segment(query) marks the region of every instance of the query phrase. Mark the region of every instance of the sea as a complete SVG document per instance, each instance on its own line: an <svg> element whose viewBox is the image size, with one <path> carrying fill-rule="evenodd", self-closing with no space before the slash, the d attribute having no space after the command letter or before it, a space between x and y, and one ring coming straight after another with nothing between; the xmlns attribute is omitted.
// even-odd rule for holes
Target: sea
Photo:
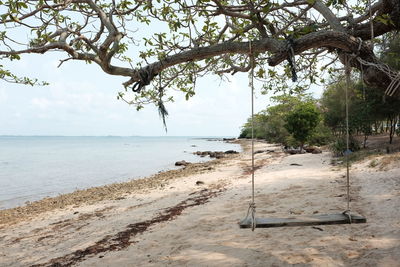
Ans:
<svg viewBox="0 0 400 267"><path fill-rule="evenodd" d="M175 162L181 160L192 162L200 162L210 160L208 157L202 158L192 153L196 151L212 151L241 150L240 145L223 142L222 138L210 137L119 137L115 136L99 137L32 136L31 136L0 136L0 209L6 209L26 204L27 202L71 192L80 189L136 179L154 174L158 172L179 168L174 166Z"/></svg>

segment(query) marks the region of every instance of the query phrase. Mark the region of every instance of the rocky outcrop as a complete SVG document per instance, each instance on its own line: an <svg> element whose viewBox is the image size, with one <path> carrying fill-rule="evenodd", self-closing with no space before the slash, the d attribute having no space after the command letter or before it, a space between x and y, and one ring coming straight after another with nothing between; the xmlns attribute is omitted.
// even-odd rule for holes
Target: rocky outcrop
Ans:
<svg viewBox="0 0 400 267"><path fill-rule="evenodd" d="M240 153L234 150L228 150L223 153L228 154L237 154Z"/></svg>
<svg viewBox="0 0 400 267"><path fill-rule="evenodd" d="M302 151L299 150L301 149L286 148L285 146L284 151L287 153L292 155L297 154L310 153L314 154L318 154L322 153L322 150L319 148L315 146L308 146L303 148L305 149Z"/></svg>
<svg viewBox="0 0 400 267"><path fill-rule="evenodd" d="M254 154L267 153L272 153L276 151L274 150L258 150L254 152Z"/></svg>
<svg viewBox="0 0 400 267"><path fill-rule="evenodd" d="M239 152L232 150L228 150L224 152L222 151L197 151L192 154L194 154L202 157L209 156L210 158L214 158L219 159L225 157L225 155L234 154L238 154Z"/></svg>
<svg viewBox="0 0 400 267"><path fill-rule="evenodd" d="M319 148L315 146L308 146L310 147L306 147L305 149L307 153L318 154L322 153L322 150Z"/></svg>
<svg viewBox="0 0 400 267"><path fill-rule="evenodd" d="M191 164L191 163L184 160L179 161L175 162L175 166L186 166L190 164Z"/></svg>

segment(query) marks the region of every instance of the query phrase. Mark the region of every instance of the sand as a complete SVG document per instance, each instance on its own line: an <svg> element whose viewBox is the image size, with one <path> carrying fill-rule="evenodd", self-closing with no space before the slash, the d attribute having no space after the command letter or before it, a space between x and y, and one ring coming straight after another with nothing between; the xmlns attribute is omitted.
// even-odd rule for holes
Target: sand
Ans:
<svg viewBox="0 0 400 267"><path fill-rule="evenodd" d="M15 211L3 211L0 215L8 214L7 220L2 217L0 225L0 266L59 266L66 265L89 266L286 266L296 264L300 266L400 266L400 153L368 158L352 166L351 179L352 210L367 217L368 222L364 224L258 229L253 232L238 227L238 221L245 216L251 197L250 168L250 151L246 149L241 154L176 172L166 177L161 174L152 180L142 180L140 188L127 184L120 184L108 194L104 188L92 189L95 195L102 194L86 201L81 193L69 197L59 206L48 203L63 201L49 200L21 210L21 216ZM332 166L330 153L315 154L285 155L279 146L258 142L255 149L276 151L256 154L256 199L258 217L284 217L297 215L341 212L346 208L345 193L345 170L339 166Z"/></svg>

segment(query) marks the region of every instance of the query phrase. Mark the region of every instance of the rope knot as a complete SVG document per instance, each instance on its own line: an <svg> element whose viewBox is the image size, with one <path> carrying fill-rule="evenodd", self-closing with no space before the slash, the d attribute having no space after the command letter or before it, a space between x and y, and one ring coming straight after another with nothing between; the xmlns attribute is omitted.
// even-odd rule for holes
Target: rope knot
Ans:
<svg viewBox="0 0 400 267"><path fill-rule="evenodd" d="M249 203L249 206L248 211L246 217L247 219L250 214L251 217L251 227L253 232L256 227L256 220L255 216L256 210L256 204L254 202L250 202L252 203Z"/></svg>
<svg viewBox="0 0 400 267"><path fill-rule="evenodd" d="M296 65L294 49L295 43L294 39L290 36L286 39L286 51L288 55L287 58L291 71L292 77L292 81L295 82L297 81L297 69Z"/></svg>
<svg viewBox="0 0 400 267"><path fill-rule="evenodd" d="M347 217L350 224L352 223L351 212L350 210L347 210L342 213L342 214L346 216Z"/></svg>
<svg viewBox="0 0 400 267"><path fill-rule="evenodd" d="M154 73L153 68L149 67L144 68L146 69L142 69L138 70L138 73L140 80L133 85L132 90L133 92L138 93L146 86L150 84L150 83L157 74Z"/></svg>

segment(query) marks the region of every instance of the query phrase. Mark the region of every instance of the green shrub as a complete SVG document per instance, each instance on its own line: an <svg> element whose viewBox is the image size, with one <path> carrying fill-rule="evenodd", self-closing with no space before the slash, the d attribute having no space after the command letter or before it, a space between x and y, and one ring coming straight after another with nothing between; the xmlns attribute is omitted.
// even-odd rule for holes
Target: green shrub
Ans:
<svg viewBox="0 0 400 267"><path fill-rule="evenodd" d="M287 130L300 144L300 150L302 150L304 144L310 137L315 130L318 125L320 121L320 114L317 109L313 102L305 102L296 106L292 111L288 112L284 118L286 122L284 126Z"/></svg>
<svg viewBox="0 0 400 267"><path fill-rule="evenodd" d="M326 145L330 143L334 140L334 135L333 137L331 129L326 126L321 122L320 122L307 141L309 145L315 145L319 146Z"/></svg>
<svg viewBox="0 0 400 267"><path fill-rule="evenodd" d="M251 138L251 129L249 128L243 127L239 136L239 138Z"/></svg>
<svg viewBox="0 0 400 267"><path fill-rule="evenodd" d="M298 147L300 146L300 142L295 139L292 135L288 135L285 139L283 143L284 146L293 147Z"/></svg>
<svg viewBox="0 0 400 267"><path fill-rule="evenodd" d="M329 147L332 152L333 152L335 156L343 156L345 151L346 151L346 136L340 136L342 137L338 137ZM360 150L360 142L355 139L354 137L350 136L349 141L349 149L353 152Z"/></svg>
<svg viewBox="0 0 400 267"><path fill-rule="evenodd" d="M378 165L378 161L375 159L371 161L370 162L368 165L368 167L373 168L377 166Z"/></svg>

